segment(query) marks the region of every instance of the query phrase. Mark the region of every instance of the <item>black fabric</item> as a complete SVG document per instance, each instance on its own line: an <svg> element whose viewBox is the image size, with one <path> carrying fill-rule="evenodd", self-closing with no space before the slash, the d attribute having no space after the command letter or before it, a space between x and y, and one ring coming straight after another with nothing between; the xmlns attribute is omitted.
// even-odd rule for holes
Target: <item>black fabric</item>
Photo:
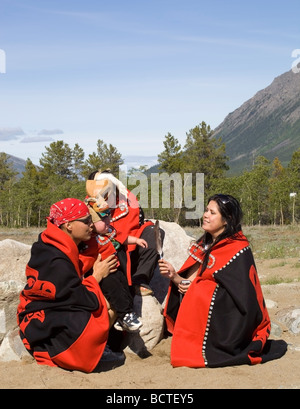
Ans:
<svg viewBox="0 0 300 409"><path fill-rule="evenodd" d="M106 277L100 282L100 287L104 295L107 299L111 305L112 309L116 311L117 317L122 319L126 313L133 311L133 300L128 284L127 279L124 273L120 270L110 274Z"/></svg>
<svg viewBox="0 0 300 409"><path fill-rule="evenodd" d="M153 276L155 267L156 267L159 257L159 255L156 249L155 237L154 230L154 226L146 226L142 233L140 237L147 241L148 245L148 248L143 248L139 246L136 246L136 249L130 253L132 285L149 284ZM118 257L122 271L125 272L127 271L127 256L123 245L118 250ZM164 239L165 233L161 228L161 233L162 243Z"/></svg>
<svg viewBox="0 0 300 409"><path fill-rule="evenodd" d="M75 341L86 326L91 316L91 312L98 309L99 303L96 295L84 286L69 258L60 250L52 245L46 244L39 238L38 242L34 243L32 247L30 260L27 269L27 284L21 294L29 301L26 306L24 311L18 314L18 318L20 325L24 320L24 324L28 322L24 335L29 342L32 348L38 347L39 350L47 350L50 356L54 356L67 349ZM32 298L30 296L30 291L34 286L34 294ZM35 313L38 319L33 319L29 320ZM76 320L73 319L74 313L76 311Z"/></svg>
<svg viewBox="0 0 300 409"><path fill-rule="evenodd" d="M149 284L153 276L155 268L159 259L159 255L156 249L156 246L154 230L154 226L148 226L142 231L141 237L148 242L148 248L144 248L140 246L136 246L136 249L130 254L131 260L131 264L132 284L135 285L145 284ZM164 237L164 231L161 229L162 241Z"/></svg>

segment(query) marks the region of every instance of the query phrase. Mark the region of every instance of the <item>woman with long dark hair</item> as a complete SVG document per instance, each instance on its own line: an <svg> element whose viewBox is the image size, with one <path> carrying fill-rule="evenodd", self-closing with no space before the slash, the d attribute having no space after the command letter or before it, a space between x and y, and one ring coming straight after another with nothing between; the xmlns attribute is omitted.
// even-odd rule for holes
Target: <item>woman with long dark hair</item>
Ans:
<svg viewBox="0 0 300 409"><path fill-rule="evenodd" d="M287 346L284 341L268 341L271 328L270 319L265 304L251 249L248 241L241 231L242 210L239 203L232 195L216 194L209 198L203 217L202 227L205 232L199 240L192 242L188 250L188 258L177 273L171 264L164 260L159 261L160 271L163 276L171 279L164 312L168 331L173 335L171 350L171 364L175 367L179 366L198 367L219 367L232 365L261 363L281 357L286 352Z"/></svg>

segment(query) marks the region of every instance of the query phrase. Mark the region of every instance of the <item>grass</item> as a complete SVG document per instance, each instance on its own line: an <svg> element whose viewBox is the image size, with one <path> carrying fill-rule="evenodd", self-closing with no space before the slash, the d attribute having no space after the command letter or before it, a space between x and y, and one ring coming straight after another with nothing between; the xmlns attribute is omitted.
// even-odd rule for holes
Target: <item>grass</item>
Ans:
<svg viewBox="0 0 300 409"><path fill-rule="evenodd" d="M250 243L251 247L256 259L280 259L300 257L300 229L298 225L294 226L289 225L287 226L244 226L243 231ZM185 230L187 234L195 238L201 237L203 230L200 228L191 228L187 227Z"/></svg>
<svg viewBox="0 0 300 409"><path fill-rule="evenodd" d="M290 283L295 282L300 280L298 278L298 280L275 276L276 277L272 277L264 281L263 282L264 285L273 285L283 283Z"/></svg>

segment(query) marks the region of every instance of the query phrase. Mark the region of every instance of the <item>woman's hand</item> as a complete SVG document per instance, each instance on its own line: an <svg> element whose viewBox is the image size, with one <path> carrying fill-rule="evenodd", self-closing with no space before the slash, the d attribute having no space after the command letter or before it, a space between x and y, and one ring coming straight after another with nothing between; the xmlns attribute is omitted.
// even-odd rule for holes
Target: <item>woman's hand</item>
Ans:
<svg viewBox="0 0 300 409"><path fill-rule="evenodd" d="M185 294L187 291L191 283L191 281L189 280L182 280L178 285L178 290L181 294ZM187 282L188 281L190 282Z"/></svg>
<svg viewBox="0 0 300 409"><path fill-rule="evenodd" d="M170 279L177 285L179 284L182 279L176 272L175 269L170 263L163 259L161 259L158 261L160 272L162 275L163 276Z"/></svg>
<svg viewBox="0 0 300 409"><path fill-rule="evenodd" d="M117 257L113 254L108 257L104 260L101 260L101 254L98 254L98 256L94 264L93 269L93 273L92 275L94 276L98 283L104 278L108 276L109 274L114 272L117 271L117 267L118 261Z"/></svg>

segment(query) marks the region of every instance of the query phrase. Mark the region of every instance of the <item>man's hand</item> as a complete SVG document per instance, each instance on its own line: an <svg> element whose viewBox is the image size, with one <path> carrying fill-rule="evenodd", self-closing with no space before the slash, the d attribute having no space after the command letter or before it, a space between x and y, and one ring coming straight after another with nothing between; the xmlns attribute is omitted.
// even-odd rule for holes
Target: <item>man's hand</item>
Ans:
<svg viewBox="0 0 300 409"><path fill-rule="evenodd" d="M99 254L97 259L94 264L93 269L93 274L92 274L99 283L103 278L107 277L110 273L117 271L117 267L118 261L117 257L115 255L111 255L104 260L101 259L101 254Z"/></svg>

